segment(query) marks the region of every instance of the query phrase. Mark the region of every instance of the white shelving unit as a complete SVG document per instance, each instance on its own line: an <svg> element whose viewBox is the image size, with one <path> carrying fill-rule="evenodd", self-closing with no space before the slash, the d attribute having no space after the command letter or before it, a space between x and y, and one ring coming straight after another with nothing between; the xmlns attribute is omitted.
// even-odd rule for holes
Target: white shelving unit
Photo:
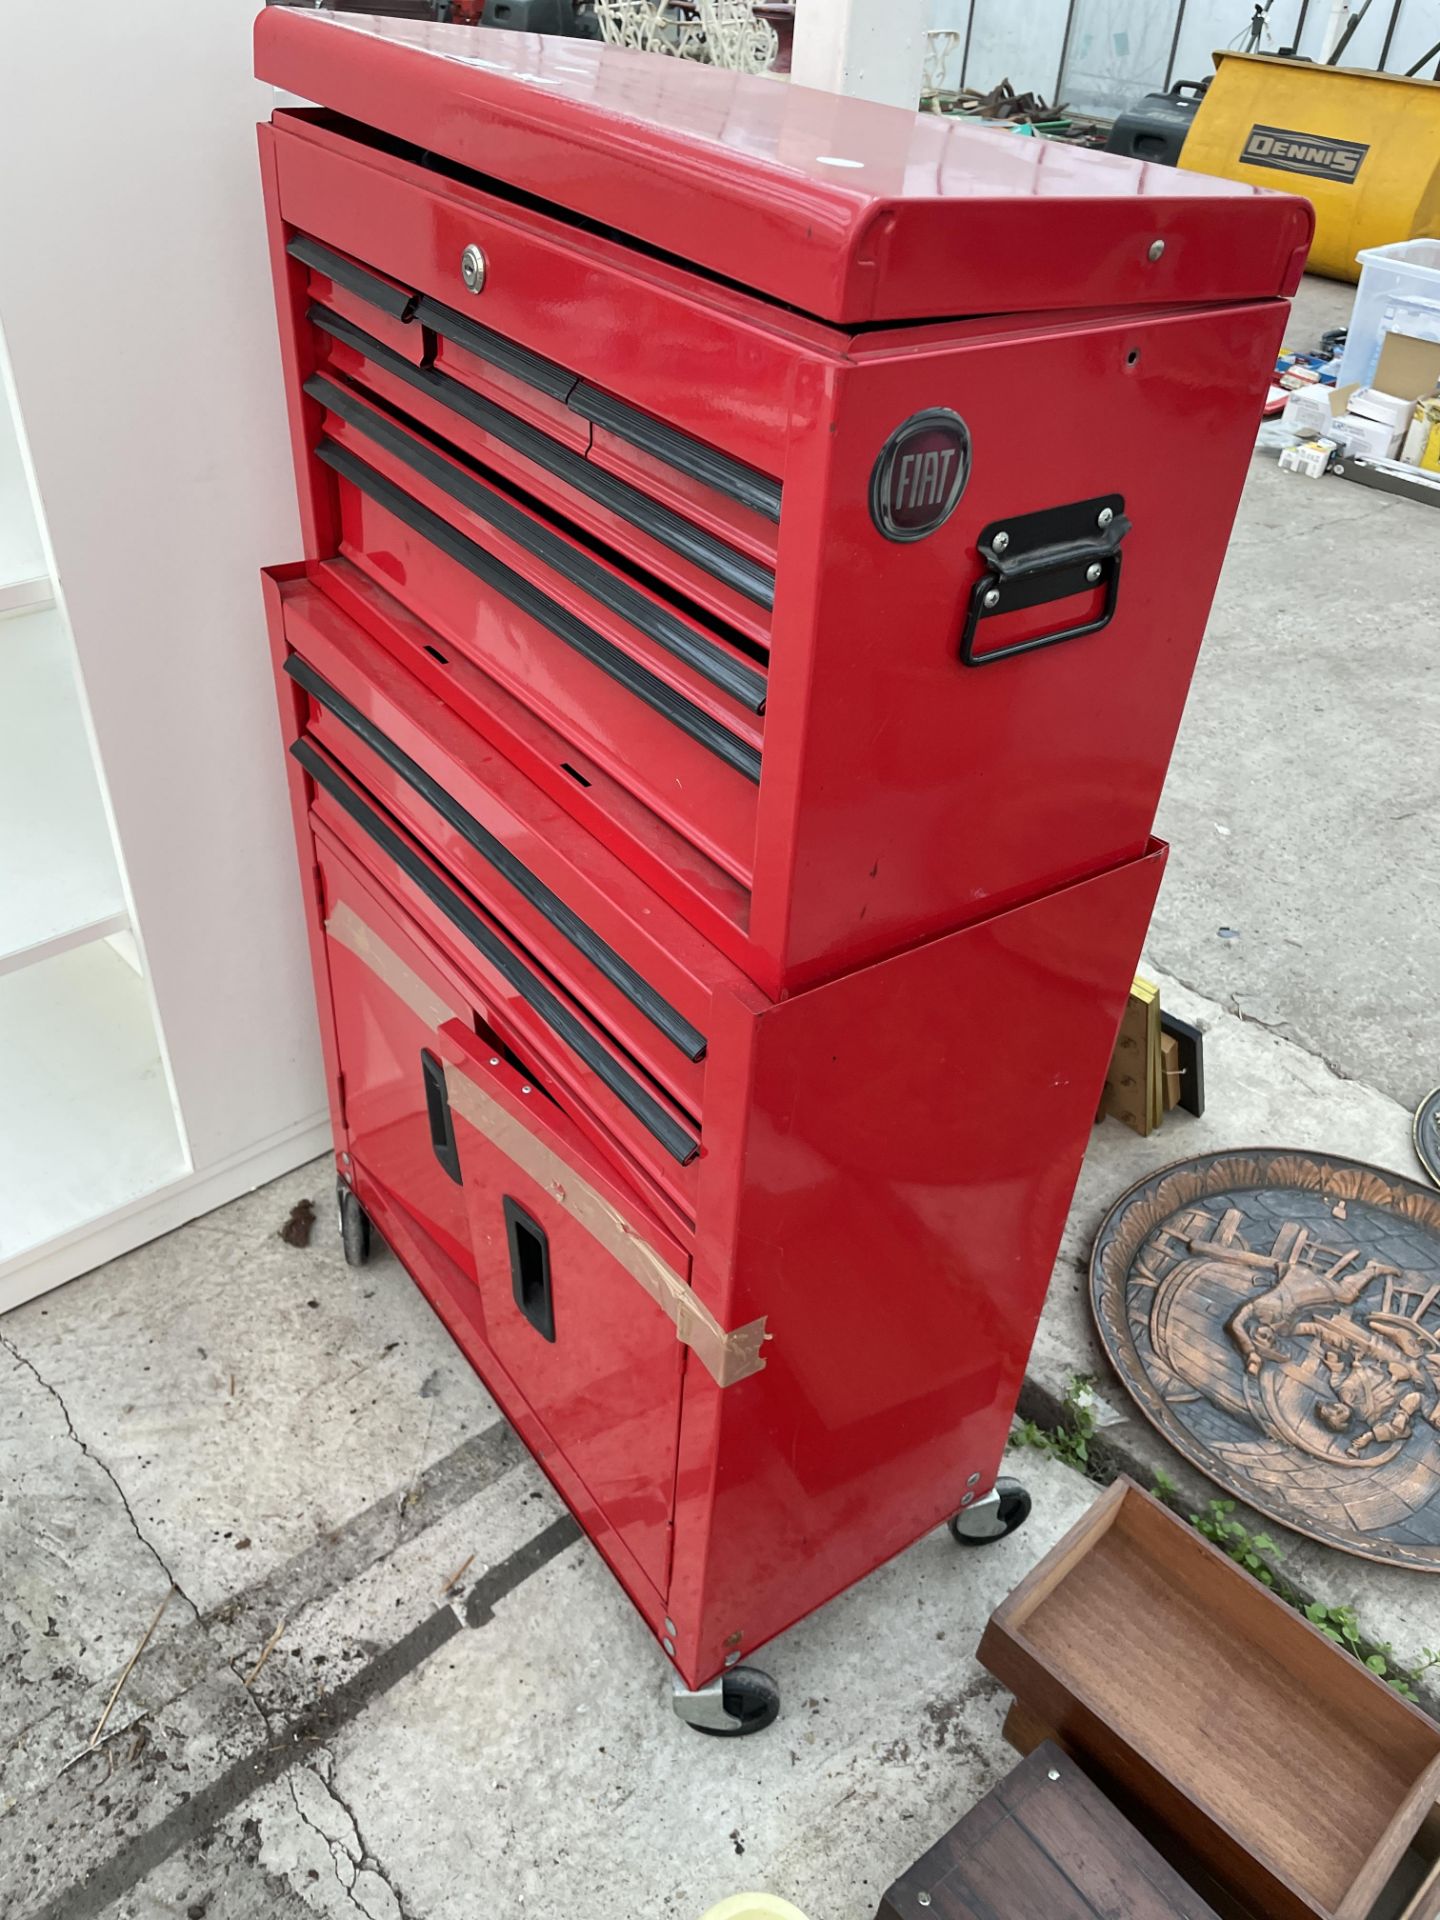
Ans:
<svg viewBox="0 0 1440 1920"><path fill-rule="evenodd" d="M52 0L6 0L0 114L0 196L0 1312L188 1220L328 1148L330 1138L258 572L300 554L254 136L272 98L251 76L254 0L91 10L83 30Z"/></svg>
<svg viewBox="0 0 1440 1920"><path fill-rule="evenodd" d="M186 1160L144 979L113 941L101 938L38 961L0 979L0 1057L6 1061L4 1096L0 1103L0 1265L138 1201L186 1173Z"/></svg>
<svg viewBox="0 0 1440 1920"><path fill-rule="evenodd" d="M78 945L127 930L129 923L113 842L76 687L69 640L60 611L54 605L11 614L0 623L0 977Z"/></svg>

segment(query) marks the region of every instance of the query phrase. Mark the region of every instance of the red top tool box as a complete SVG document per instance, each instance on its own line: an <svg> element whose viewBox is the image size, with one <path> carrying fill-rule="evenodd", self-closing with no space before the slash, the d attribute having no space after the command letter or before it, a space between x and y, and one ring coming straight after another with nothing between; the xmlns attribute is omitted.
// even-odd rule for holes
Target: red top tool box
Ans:
<svg viewBox="0 0 1440 1920"><path fill-rule="evenodd" d="M993 1485L1027 1352L1164 855L1148 835L1311 219L1302 200L592 43L270 9L257 22L257 72L318 106L278 111L260 137L306 555L267 585L352 1254L372 1215L594 1537L676 1664L686 1715L731 1732L764 1722L774 1701L734 1660L954 1512L971 1538L1014 1522Z"/></svg>

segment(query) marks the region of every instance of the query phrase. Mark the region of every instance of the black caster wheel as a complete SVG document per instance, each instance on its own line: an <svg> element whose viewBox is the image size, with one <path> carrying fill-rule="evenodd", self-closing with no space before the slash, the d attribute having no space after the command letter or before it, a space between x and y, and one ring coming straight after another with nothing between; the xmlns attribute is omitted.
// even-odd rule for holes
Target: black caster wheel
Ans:
<svg viewBox="0 0 1440 1920"><path fill-rule="evenodd" d="M367 1264L371 1253L371 1225L364 1208L347 1182L342 1177L337 1182L337 1201L339 1228L343 1252L347 1265L353 1268L361 1268Z"/></svg>
<svg viewBox="0 0 1440 1920"><path fill-rule="evenodd" d="M986 1545L1007 1536L1023 1525L1032 1510L1031 1497L1023 1485L1014 1479L999 1478L991 1493L951 1518L948 1528L957 1543L967 1546Z"/></svg>
<svg viewBox="0 0 1440 1920"><path fill-rule="evenodd" d="M673 1705L678 1716L697 1731L718 1737L741 1737L762 1731L774 1722L780 1713L780 1692L772 1677L757 1668L737 1666L694 1693L677 1686Z"/></svg>

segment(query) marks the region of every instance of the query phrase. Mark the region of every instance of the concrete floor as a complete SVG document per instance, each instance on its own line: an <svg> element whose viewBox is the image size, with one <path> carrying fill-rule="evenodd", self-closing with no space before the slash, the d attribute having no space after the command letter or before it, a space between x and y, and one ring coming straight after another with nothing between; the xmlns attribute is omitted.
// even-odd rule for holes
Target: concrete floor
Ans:
<svg viewBox="0 0 1440 1920"><path fill-rule="evenodd" d="M1150 934L1154 964L1231 1011L1293 1039L1344 1075L1380 1089L1411 1108L1440 1078L1440 839L1435 830L1440 774L1440 515L1410 502L1328 477L1312 483L1280 471L1273 455L1256 454L1156 824L1173 849ZM1350 288L1307 277L1288 338L1306 346L1349 315ZM1296 1139L1314 1133L1297 1114Z"/></svg>
<svg viewBox="0 0 1440 1920"><path fill-rule="evenodd" d="M933 1535L764 1652L787 1698L778 1726L747 1743L706 1742L675 1722L655 1647L397 1265L384 1255L358 1276L340 1262L317 1165L0 1320L0 1896L5 1920L475 1919L477 1915L687 1920L746 1886L783 1892L817 1920L870 1920L882 1889L1004 1770L1003 1699L971 1657L988 1611L1086 1506L1095 1489L1058 1465L1023 1456L1037 1510L1020 1535L976 1553ZM1160 821L1175 847L1149 949L1168 1003L1206 1024L1211 1111L1142 1143L1111 1122L1096 1130L1027 1389L1038 1405L1096 1363L1080 1279L1103 1204L1151 1165L1214 1145L1291 1139L1409 1167L1408 1106L1440 1076L1440 923L1435 900L1436 532L1425 510L1331 481L1297 481L1257 455ZM1407 1650L1440 1640L1440 1587L1297 1547L1305 1578ZM1348 309L1348 292L1310 282L1293 333L1302 340ZM1139 1472L1165 1457L1115 1405L1106 1427ZM291 1249L276 1231L301 1196L321 1204L312 1247ZM126 1664L173 1587L142 1658ZM457 1609L441 1591L465 1562Z"/></svg>

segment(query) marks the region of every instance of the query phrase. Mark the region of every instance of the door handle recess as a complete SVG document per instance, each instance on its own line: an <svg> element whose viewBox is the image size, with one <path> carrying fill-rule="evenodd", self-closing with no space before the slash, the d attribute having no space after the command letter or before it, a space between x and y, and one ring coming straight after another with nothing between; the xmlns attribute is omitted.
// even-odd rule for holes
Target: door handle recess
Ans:
<svg viewBox="0 0 1440 1920"><path fill-rule="evenodd" d="M434 1054L422 1049L421 1060L431 1142L437 1161L450 1179L459 1184L463 1181L443 1065Z"/></svg>
<svg viewBox="0 0 1440 1920"><path fill-rule="evenodd" d="M503 1205L514 1297L519 1310L542 1337L553 1343L556 1338L548 1238L543 1227L513 1198L504 1196Z"/></svg>

